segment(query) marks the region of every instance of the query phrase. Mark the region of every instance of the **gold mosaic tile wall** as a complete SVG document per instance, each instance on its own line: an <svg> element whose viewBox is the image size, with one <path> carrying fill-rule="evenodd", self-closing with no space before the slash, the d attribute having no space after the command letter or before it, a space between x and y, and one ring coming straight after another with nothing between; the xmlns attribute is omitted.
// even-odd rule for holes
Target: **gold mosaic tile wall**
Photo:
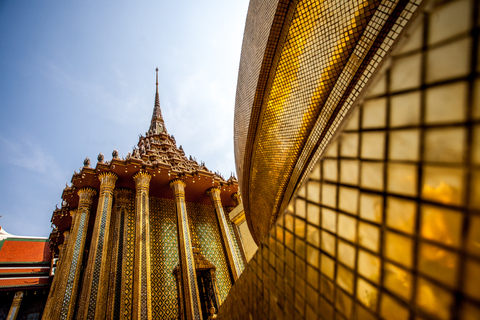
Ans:
<svg viewBox="0 0 480 320"><path fill-rule="evenodd" d="M187 202L186 204L188 216L191 225L194 229L194 233L198 238L198 242L200 246L200 251L206 259L216 267L216 272L217 284L219 289L221 301L225 300L230 289L232 281L228 267L229 268L222 242L219 228L215 212L213 206Z"/></svg>
<svg viewBox="0 0 480 320"><path fill-rule="evenodd" d="M357 100L361 91L410 18L417 9L419 1L394 1L358 0L354 1L293 1L289 3L282 34L276 42L266 49L263 59L263 66L267 67L271 55L272 59L270 68L258 79L265 83L264 89L259 83L256 88L240 81L240 75L249 71L247 66L243 71L241 64L237 93L255 89L258 97L248 106L244 96L237 97L235 118L236 132L236 162L244 199L245 212L253 237L258 241L265 237L276 219L286 206L299 181L303 179L309 163L313 159L317 159L325 146L316 142L328 142L350 108ZM249 56L249 50L245 48L241 55ZM284 12L283 5L278 5L278 10ZM243 121L246 115L250 116L249 122ZM245 33L247 39L256 35Z"/></svg>
<svg viewBox="0 0 480 320"><path fill-rule="evenodd" d="M177 319L178 312L177 289L176 281L172 271L179 263L177 227L177 222L175 204L174 200L152 197L150 197L149 210L150 208L151 258L151 268L152 316L156 319Z"/></svg>
<svg viewBox="0 0 480 320"><path fill-rule="evenodd" d="M350 117L341 134L327 149L321 160L313 165L307 179L298 190L233 288L219 312L219 319L399 319L480 319L480 151L479 18L479 1L462 0L439 3L418 15L364 100Z"/></svg>

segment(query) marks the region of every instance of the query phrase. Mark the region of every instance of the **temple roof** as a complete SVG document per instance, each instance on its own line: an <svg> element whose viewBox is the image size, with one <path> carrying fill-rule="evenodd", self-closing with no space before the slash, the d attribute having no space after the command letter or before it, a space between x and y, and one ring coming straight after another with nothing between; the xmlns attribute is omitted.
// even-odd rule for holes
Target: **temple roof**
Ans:
<svg viewBox="0 0 480 320"><path fill-rule="evenodd" d="M48 238L38 237L15 236L8 233L0 227L0 290L9 290L12 288L24 288L42 286L49 286L51 278L49 278L51 255Z"/></svg>

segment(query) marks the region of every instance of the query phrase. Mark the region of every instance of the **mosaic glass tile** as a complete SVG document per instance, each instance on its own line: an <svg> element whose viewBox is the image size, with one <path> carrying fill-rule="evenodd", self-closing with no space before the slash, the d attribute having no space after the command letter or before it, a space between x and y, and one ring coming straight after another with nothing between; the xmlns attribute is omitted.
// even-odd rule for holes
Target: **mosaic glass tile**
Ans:
<svg viewBox="0 0 480 320"><path fill-rule="evenodd" d="M323 110L316 117L317 123L332 124L312 142L319 146L319 161L310 153L308 168L315 169L297 189L304 191L294 194L287 209L280 217L285 223L276 225L232 289L220 311L219 318L224 319L238 313L254 318L315 319L475 319L480 313L480 259L480 215L480 172L477 153L480 100L478 93L477 66L469 63L478 59L478 14L480 6L476 1L463 1L434 3L416 17L406 35L378 73L371 91L361 92L364 102L354 106L356 114L350 117L341 111L333 120L328 112L329 100L322 104ZM303 102L296 95L307 90L301 73L286 70L283 79L286 91L276 91L277 99L271 103L272 113L268 125L277 130L276 116L293 116ZM453 55L463 61L449 61L443 70L428 71L432 66L442 69L438 62ZM303 64L292 51L290 63L298 63L292 70L302 70ZM252 173L252 181L262 185L261 175L260 171ZM372 106L384 100L377 118ZM397 37L392 28L385 30L393 43ZM259 157L275 150L266 148L258 151ZM411 11L402 13L407 20L416 8L412 3ZM355 123L339 125L343 117ZM324 55L319 55L316 63L321 64ZM303 22L313 30L316 24ZM310 121L311 114L305 114L305 121ZM450 67L457 63L458 71ZM273 167L265 164L265 171ZM293 21L302 17L293 15Z"/></svg>
<svg viewBox="0 0 480 320"><path fill-rule="evenodd" d="M150 225L151 265L152 314L155 318L162 319L176 319L178 314L177 285L173 271L179 263L177 224L176 208L174 200L154 197L149 197Z"/></svg>

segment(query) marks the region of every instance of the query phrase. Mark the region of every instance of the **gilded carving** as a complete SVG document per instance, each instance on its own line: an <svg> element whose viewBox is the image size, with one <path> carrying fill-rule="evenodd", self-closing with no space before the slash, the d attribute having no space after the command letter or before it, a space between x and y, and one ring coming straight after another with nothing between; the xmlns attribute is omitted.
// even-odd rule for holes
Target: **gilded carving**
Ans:
<svg viewBox="0 0 480 320"><path fill-rule="evenodd" d="M231 195L231 197L235 204L237 206L242 203L242 200L240 192L239 191Z"/></svg>
<svg viewBox="0 0 480 320"><path fill-rule="evenodd" d="M78 207L79 209L88 208L92 205L93 198L97 193L98 192L94 189L89 187L79 189L77 193L79 197L79 203Z"/></svg>
<svg viewBox="0 0 480 320"><path fill-rule="evenodd" d="M175 197L183 197L185 196L184 189L186 187L186 183L183 180L179 179L173 179L169 184L173 191Z"/></svg>
<svg viewBox="0 0 480 320"><path fill-rule="evenodd" d="M138 194L139 191L144 191L148 192L149 187L151 178L151 176L149 173L145 172L138 172L137 174L133 176L133 178L136 184L136 188Z"/></svg>
<svg viewBox="0 0 480 320"><path fill-rule="evenodd" d="M103 193L108 193L112 194L115 187L115 184L118 178L119 177L115 174L110 172L105 172L98 175L98 179L99 179L101 184L100 191L100 195Z"/></svg>

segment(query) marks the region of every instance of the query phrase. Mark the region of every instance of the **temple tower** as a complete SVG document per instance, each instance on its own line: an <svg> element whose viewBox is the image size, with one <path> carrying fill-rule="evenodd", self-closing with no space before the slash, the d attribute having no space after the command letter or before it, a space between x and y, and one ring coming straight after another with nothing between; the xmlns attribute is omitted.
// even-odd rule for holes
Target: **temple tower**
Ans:
<svg viewBox="0 0 480 320"><path fill-rule="evenodd" d="M177 147L174 136L168 134L160 107L157 67L154 109L148 132L140 136L137 146L122 159L115 149L109 162L100 154L94 169L87 158L81 171L73 175L70 185L62 193L63 209L54 211L55 236L51 237L53 251L60 260L54 286L47 302L44 319L207 319L213 309L218 310L232 285L244 268L241 244L237 239L224 206L230 208L236 205L233 195L239 192L236 178L232 176L227 180L207 169L203 162L199 164L193 157L187 158L181 146ZM57 211L69 214L59 216Z"/></svg>

